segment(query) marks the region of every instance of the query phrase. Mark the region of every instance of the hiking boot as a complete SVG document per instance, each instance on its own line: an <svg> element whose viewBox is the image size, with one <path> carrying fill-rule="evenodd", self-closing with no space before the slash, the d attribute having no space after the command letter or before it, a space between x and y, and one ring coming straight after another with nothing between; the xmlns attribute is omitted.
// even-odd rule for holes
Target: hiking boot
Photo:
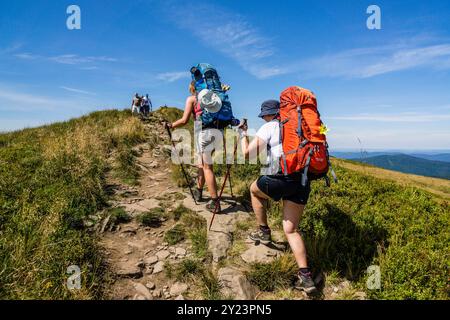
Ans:
<svg viewBox="0 0 450 320"><path fill-rule="evenodd" d="M202 192L204 190L196 188L193 191L194 198L196 202L201 202L203 201Z"/></svg>
<svg viewBox="0 0 450 320"><path fill-rule="evenodd" d="M302 274L300 271L297 275L298 279L295 284L295 289L302 291L303 291L309 295L310 294L314 294L318 292L318 291L313 280L311 272L305 273L307 274Z"/></svg>
<svg viewBox="0 0 450 320"><path fill-rule="evenodd" d="M216 208L217 199L212 199L207 203L206 208L207 210L213 213L215 212L217 213L221 213L221 210L220 201L217 206L217 211Z"/></svg>
<svg viewBox="0 0 450 320"><path fill-rule="evenodd" d="M249 236L249 237L252 241L259 242L263 244L268 244L272 241L271 236L271 232L264 232L260 229L250 233Z"/></svg>

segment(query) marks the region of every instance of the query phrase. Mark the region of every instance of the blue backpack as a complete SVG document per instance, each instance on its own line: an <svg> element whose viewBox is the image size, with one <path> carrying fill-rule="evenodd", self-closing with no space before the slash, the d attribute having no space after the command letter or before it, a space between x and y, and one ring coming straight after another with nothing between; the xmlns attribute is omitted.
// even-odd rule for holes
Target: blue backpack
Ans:
<svg viewBox="0 0 450 320"><path fill-rule="evenodd" d="M216 70L212 65L205 63L201 63L191 68L192 79L195 81L195 88L198 94L202 89L207 89L212 91L218 95L222 102L222 107L217 113L210 113L203 110L199 113L199 117L202 122L202 126L208 128L217 128L222 129L230 125L234 124L235 120L233 114L231 104L227 93L223 90L221 81Z"/></svg>

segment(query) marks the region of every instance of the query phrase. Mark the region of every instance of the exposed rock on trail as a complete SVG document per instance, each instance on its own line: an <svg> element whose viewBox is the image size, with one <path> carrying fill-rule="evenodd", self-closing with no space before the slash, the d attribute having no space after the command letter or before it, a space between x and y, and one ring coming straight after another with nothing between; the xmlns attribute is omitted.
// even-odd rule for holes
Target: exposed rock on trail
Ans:
<svg viewBox="0 0 450 320"><path fill-rule="evenodd" d="M180 223L173 213L179 207L190 210L192 215L205 222L206 229L214 215L205 209L205 203L196 205L188 192L178 187L171 178L172 172L168 146L169 142L164 135L156 138L149 136L165 132L156 115L154 121L145 124L150 143L144 143L135 147L136 163L140 170L139 184L135 186L126 185L112 177L108 177L109 193L112 197L110 207L123 210L131 218L120 224L112 224L113 218L107 211L94 227L100 235L100 243L112 274L106 298L115 299L153 300L158 299L209 299L210 296L204 294L205 283L199 283L200 279L206 279L209 285L216 283L220 291L220 295L213 298L239 299L278 298L261 292L248 280L248 271L252 265L270 263L282 255L287 248L276 244L267 246L244 240L239 225L254 223L246 208L226 195L221 203L222 213L216 215L211 230L206 230L207 246L210 254L205 257L196 257L192 241L186 234L175 240L167 237ZM305 299L301 293L292 293L289 288L289 298ZM323 291L331 298L336 297L336 290L328 289ZM346 286L338 285L338 290L347 290ZM142 216L148 216L146 221Z"/></svg>

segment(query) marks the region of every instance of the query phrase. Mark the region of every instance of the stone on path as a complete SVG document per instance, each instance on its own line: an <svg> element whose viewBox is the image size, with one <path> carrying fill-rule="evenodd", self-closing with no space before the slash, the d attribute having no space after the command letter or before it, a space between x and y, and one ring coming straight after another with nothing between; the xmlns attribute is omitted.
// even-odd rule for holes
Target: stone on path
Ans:
<svg viewBox="0 0 450 320"><path fill-rule="evenodd" d="M162 272L164 269L164 262L161 261L157 262L154 266L153 270L153 274L156 274Z"/></svg>
<svg viewBox="0 0 450 320"><path fill-rule="evenodd" d="M231 297L237 300L251 300L255 299L256 290L248 280L242 272L232 268L227 267L221 268L218 272L218 279L222 286L222 293L227 297Z"/></svg>
<svg viewBox="0 0 450 320"><path fill-rule="evenodd" d="M150 290L154 290L156 287L155 283L154 283L150 281L148 282L147 282L145 286L146 286L146 288Z"/></svg>
<svg viewBox="0 0 450 320"><path fill-rule="evenodd" d="M252 245L240 256L245 262L250 264L255 263L270 263L276 258L280 256L282 252L278 250L267 247L266 245L261 244L259 245Z"/></svg>
<svg viewBox="0 0 450 320"><path fill-rule="evenodd" d="M141 268L136 265L136 263L122 262L120 262L118 266L116 274L121 277L128 278L138 278L142 277L142 272Z"/></svg>
<svg viewBox="0 0 450 320"><path fill-rule="evenodd" d="M150 266L158 262L158 257L156 256L149 256L144 259L144 263L149 266Z"/></svg>
<svg viewBox="0 0 450 320"><path fill-rule="evenodd" d="M170 295L173 296L178 296L186 292L188 289L189 288L187 284L182 283L178 282L176 282L170 289Z"/></svg>
<svg viewBox="0 0 450 320"><path fill-rule="evenodd" d="M134 283L134 287L138 294L145 297L146 300L153 300L153 297L151 293L147 288L147 287L140 283Z"/></svg>
<svg viewBox="0 0 450 320"><path fill-rule="evenodd" d="M159 260L161 261L169 257L170 256L170 252L167 250L164 250L157 252L156 255L158 259Z"/></svg>

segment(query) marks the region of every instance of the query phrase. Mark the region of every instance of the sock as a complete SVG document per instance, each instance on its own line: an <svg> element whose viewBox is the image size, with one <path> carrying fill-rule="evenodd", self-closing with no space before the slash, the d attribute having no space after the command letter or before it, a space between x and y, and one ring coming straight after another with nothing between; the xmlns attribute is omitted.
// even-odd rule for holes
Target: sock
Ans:
<svg viewBox="0 0 450 320"><path fill-rule="evenodd" d="M270 227L266 226L264 226L260 225L260 229L263 233L267 233L266 234L271 232L271 231Z"/></svg>
<svg viewBox="0 0 450 320"><path fill-rule="evenodd" d="M311 276L311 273L309 268L307 267L305 268L299 268L299 275L307 276Z"/></svg>

